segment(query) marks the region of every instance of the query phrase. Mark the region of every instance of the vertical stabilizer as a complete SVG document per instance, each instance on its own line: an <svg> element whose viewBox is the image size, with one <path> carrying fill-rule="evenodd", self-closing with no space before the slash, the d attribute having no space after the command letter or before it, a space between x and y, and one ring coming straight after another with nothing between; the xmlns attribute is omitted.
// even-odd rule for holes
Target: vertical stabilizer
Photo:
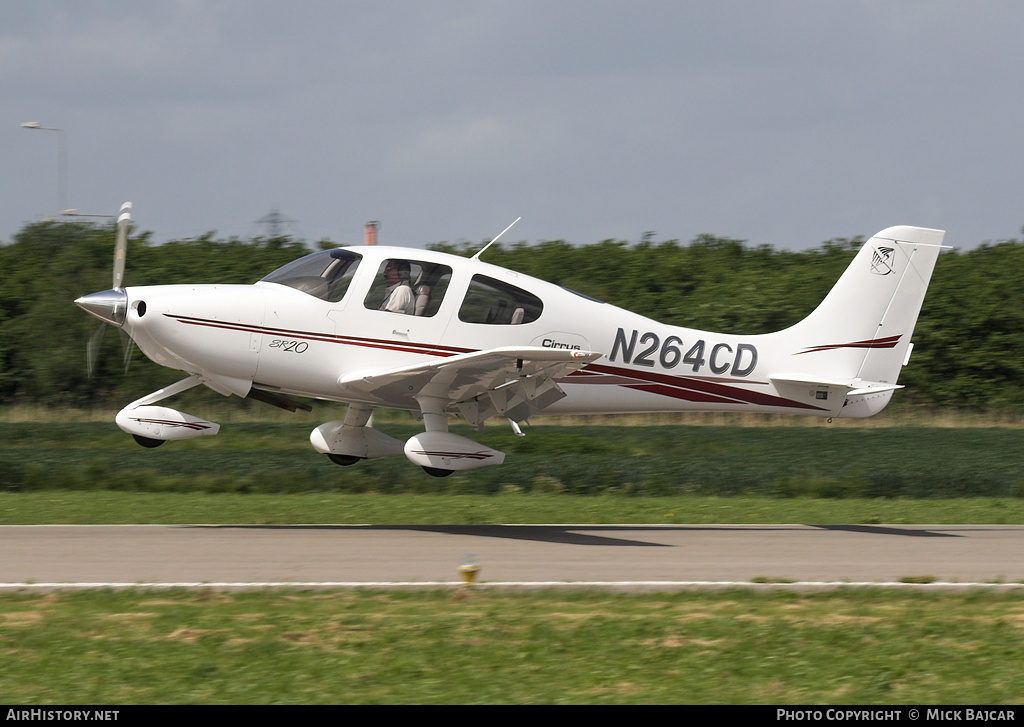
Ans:
<svg viewBox="0 0 1024 727"><path fill-rule="evenodd" d="M777 334L779 345L778 373L770 375L777 387L820 383L847 389L844 416L867 416L883 408L895 387L900 371L910 352L911 338L944 237L944 231L898 225L880 232L866 242L839 280L815 311L798 324ZM869 407L863 404L870 398L873 403Z"/></svg>

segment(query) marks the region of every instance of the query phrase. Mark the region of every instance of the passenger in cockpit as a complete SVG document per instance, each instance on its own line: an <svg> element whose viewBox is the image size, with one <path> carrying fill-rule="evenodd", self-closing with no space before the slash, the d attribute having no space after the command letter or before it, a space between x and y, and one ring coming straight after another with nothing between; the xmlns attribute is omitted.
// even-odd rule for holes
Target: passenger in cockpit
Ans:
<svg viewBox="0 0 1024 727"><path fill-rule="evenodd" d="M410 285L410 264L404 260L389 260L386 264L383 274L385 283L387 287L385 296L379 310L413 315L415 309L415 296Z"/></svg>

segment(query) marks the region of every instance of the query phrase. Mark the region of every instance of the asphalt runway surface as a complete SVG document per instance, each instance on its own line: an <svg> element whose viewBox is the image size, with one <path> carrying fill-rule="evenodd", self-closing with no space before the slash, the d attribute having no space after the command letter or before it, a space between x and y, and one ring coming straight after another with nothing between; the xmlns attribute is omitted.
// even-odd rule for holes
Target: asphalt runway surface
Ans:
<svg viewBox="0 0 1024 727"><path fill-rule="evenodd" d="M635 590L658 590L745 585L752 587L830 587L843 586L1024 588L1024 525L710 525L200 525L76 526L0 526L0 591L139 586L144 587L270 588L275 587L413 587L459 585L461 567L469 556L479 567L476 583L484 587L553 587L574 585Z"/></svg>

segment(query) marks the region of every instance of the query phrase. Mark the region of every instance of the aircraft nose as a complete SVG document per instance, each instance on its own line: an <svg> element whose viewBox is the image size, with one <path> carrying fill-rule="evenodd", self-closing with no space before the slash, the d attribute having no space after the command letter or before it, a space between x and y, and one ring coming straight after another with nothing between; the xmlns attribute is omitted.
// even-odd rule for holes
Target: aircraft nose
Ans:
<svg viewBox="0 0 1024 727"><path fill-rule="evenodd" d="M105 291L93 293L79 298L74 301L78 306L95 317L103 321L121 327L125 321L128 300L126 292L121 289L113 289Z"/></svg>

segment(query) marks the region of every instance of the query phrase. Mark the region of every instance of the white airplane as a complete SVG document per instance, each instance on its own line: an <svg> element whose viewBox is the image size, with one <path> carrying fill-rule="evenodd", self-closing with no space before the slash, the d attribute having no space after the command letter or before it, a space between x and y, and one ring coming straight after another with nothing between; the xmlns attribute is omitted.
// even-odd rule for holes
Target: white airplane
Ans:
<svg viewBox="0 0 1024 727"><path fill-rule="evenodd" d="M345 420L322 423L311 434L312 447L340 465L401 453L435 477L502 463L505 454L449 431L449 418L460 415L478 431L490 417L505 417L519 435L519 423L540 412L564 414L693 411L789 413L822 417L868 417L884 409L912 350L911 337L945 232L905 226L887 228L865 243L827 297L806 319L782 331L757 335L714 333L663 324L543 281L483 262L479 253L470 258L423 250L380 246L343 247L309 254L275 271L253 285L165 285L122 288L130 204L123 205L118 223L113 289L84 296L74 302L99 319L122 328L152 362L189 374L185 379L129 404L115 416L117 425L144 446L217 433L220 425L155 403L201 384L221 394L253 398L290 410L311 408L290 396L348 403ZM407 410L423 422L425 431L402 442L368 425L375 406Z"/></svg>

